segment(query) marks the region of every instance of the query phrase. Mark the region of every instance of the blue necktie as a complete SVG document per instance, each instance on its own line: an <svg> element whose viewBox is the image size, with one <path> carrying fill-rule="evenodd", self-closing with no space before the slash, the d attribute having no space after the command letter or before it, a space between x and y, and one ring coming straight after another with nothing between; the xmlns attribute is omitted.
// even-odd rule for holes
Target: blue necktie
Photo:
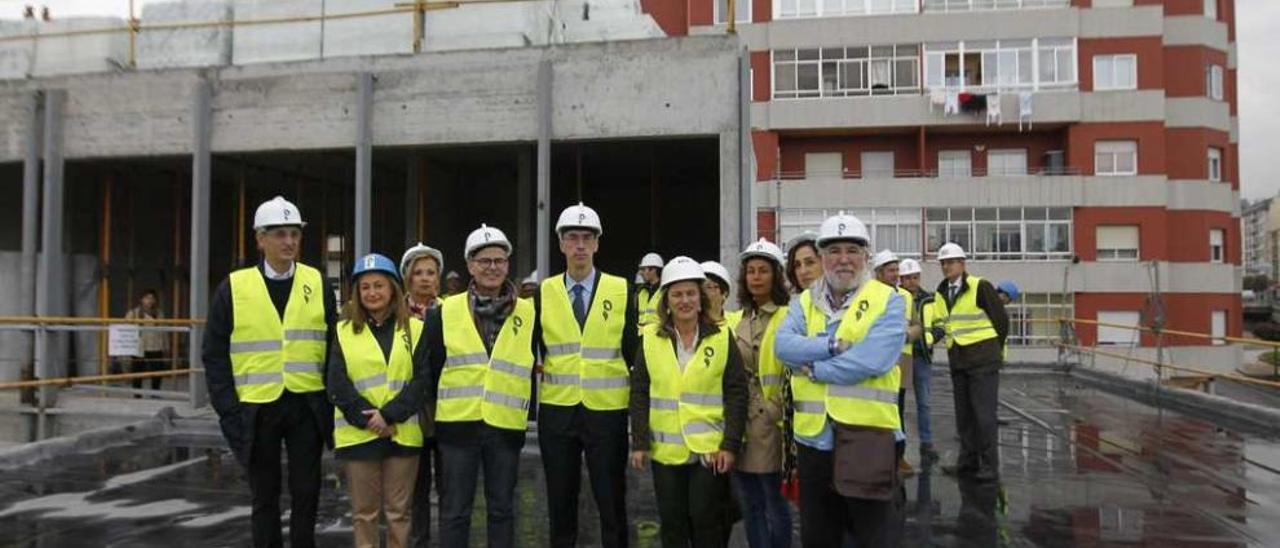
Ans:
<svg viewBox="0 0 1280 548"><path fill-rule="evenodd" d="M574 295L572 305L575 318L580 328L584 326L587 313L585 303L583 297L583 293L585 289L582 285L574 285L572 289Z"/></svg>

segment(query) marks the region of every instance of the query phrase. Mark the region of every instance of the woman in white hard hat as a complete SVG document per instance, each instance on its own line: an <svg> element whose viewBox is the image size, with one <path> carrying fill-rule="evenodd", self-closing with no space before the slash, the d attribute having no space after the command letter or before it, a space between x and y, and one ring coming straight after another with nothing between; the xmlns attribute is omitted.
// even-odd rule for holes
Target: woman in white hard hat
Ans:
<svg viewBox="0 0 1280 548"><path fill-rule="evenodd" d="M732 290L729 273L725 267L716 261L704 261L701 265L707 278L703 283L703 289L707 296L709 308L707 312L709 317L725 326L731 331L736 327L742 316L740 311L728 312L724 310L725 304Z"/></svg>
<svg viewBox="0 0 1280 548"><path fill-rule="evenodd" d="M420 344L423 327L422 321L410 315L401 292L398 272L389 258L373 253L358 260L352 274L352 294L336 327L337 336L330 352L326 381L335 411L335 457L345 465L356 547L379 547L379 514L386 515L388 547L409 546L412 502L423 438L418 416L429 381L426 345Z"/></svg>
<svg viewBox="0 0 1280 548"><path fill-rule="evenodd" d="M721 547L727 544L731 525L729 473L733 470L745 428L748 392L737 346L730 343L730 334L707 315L708 303L703 287L705 275L700 264L686 257L677 257L663 267L657 324L646 327L632 374L630 405L632 441L631 466L640 471L651 456L663 546Z"/></svg>
<svg viewBox="0 0 1280 548"><path fill-rule="evenodd" d="M406 289L405 300L410 316L425 321L427 312L438 307L442 301L440 294L440 275L443 269L443 256L439 250L420 242L404 252L400 264L400 271ZM429 539L430 532L431 506L430 495L434 477L439 475L439 457L434 432L434 397L424 398L419 417L424 439L423 448L419 458L419 465L413 505L412 543L416 546L425 546Z"/></svg>
<svg viewBox="0 0 1280 548"><path fill-rule="evenodd" d="M785 258L777 246L762 237L741 252L737 298L742 310L741 321L734 330L734 340L742 358L749 391L748 417L744 447L734 474L738 486L748 544L753 548L777 548L790 546L792 525L790 509L781 492L785 444L782 432L784 416L783 388L785 369L773 351L775 334L786 314L789 297L784 280L783 265Z"/></svg>
<svg viewBox="0 0 1280 548"><path fill-rule="evenodd" d="M785 266L788 281L794 294L800 294L822 276L823 269L816 244L817 234L813 232L805 232L789 240L787 247L787 257Z"/></svg>
<svg viewBox="0 0 1280 548"><path fill-rule="evenodd" d="M419 243L405 251L400 262L400 272L406 288L406 300L411 315L421 319L425 318L426 311L439 305L440 301L440 277L443 267L443 258L440 251L422 243Z"/></svg>

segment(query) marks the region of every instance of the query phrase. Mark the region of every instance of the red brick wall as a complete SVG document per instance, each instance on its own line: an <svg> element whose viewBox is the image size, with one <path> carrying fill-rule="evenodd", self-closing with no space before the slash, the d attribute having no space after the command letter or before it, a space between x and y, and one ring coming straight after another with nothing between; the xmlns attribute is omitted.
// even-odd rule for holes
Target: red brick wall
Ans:
<svg viewBox="0 0 1280 548"><path fill-rule="evenodd" d="M1096 245L1096 227L1104 225L1137 225L1139 229L1139 261L1167 260L1167 226L1165 209L1160 207L1081 207L1075 209L1073 228L1074 247L1077 255L1084 261L1093 261L1097 260ZM1207 235L1204 240L1207 247Z"/></svg>
<svg viewBox="0 0 1280 548"><path fill-rule="evenodd" d="M1078 43L1079 51L1079 74L1081 91L1090 91L1094 90L1093 61L1094 56L1099 55L1132 53L1137 55L1137 84L1139 89L1159 89L1163 87L1165 70L1163 55L1162 39L1158 36L1147 37L1092 39L1080 39Z"/></svg>
<svg viewBox="0 0 1280 548"><path fill-rule="evenodd" d="M641 0L642 11L650 15L664 32L669 36L683 36L688 35L689 23L687 10L688 6L687 0Z"/></svg>
<svg viewBox="0 0 1280 548"><path fill-rule="evenodd" d="M1236 178L1232 169L1228 167L1230 153L1228 149L1229 141L1229 133L1199 128L1167 128L1166 133L1166 153L1167 163L1165 171L1170 179L1206 179L1208 175L1208 147L1220 148L1223 153L1223 181L1234 181Z"/></svg>
<svg viewBox="0 0 1280 548"><path fill-rule="evenodd" d="M1170 46L1164 48L1164 64L1166 97L1207 97L1206 80L1206 67L1211 64L1222 66L1225 70L1227 63L1227 56L1225 52L1200 46ZM1224 81L1224 100L1227 96L1226 89L1228 87Z"/></svg>
<svg viewBox="0 0 1280 548"><path fill-rule="evenodd" d="M752 100L755 102L768 102L771 98L771 53L768 51L754 51L750 53L750 60L752 71Z"/></svg>
<svg viewBox="0 0 1280 548"><path fill-rule="evenodd" d="M778 153L778 136L776 132L768 131L752 131L753 149L757 165L757 181L773 180L776 176Z"/></svg>
<svg viewBox="0 0 1280 548"><path fill-rule="evenodd" d="M1094 145L1097 140L1137 140L1138 156L1138 171L1139 175L1163 174L1165 165L1165 142L1164 127L1161 122L1124 122L1122 123L1084 123L1071 125L1068 130L1067 164L1087 174L1094 174Z"/></svg>

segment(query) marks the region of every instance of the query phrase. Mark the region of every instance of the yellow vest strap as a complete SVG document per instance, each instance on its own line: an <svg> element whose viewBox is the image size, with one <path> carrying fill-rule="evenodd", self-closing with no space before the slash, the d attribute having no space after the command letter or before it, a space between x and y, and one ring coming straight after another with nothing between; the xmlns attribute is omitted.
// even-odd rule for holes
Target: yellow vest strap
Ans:
<svg viewBox="0 0 1280 548"><path fill-rule="evenodd" d="M322 364L315 362L286 362L284 365L284 371L290 373L320 373L322 368Z"/></svg>
<svg viewBox="0 0 1280 548"><path fill-rule="evenodd" d="M690 421L684 425L682 429L685 435L690 435L712 433L723 432L723 424L704 421Z"/></svg>
<svg viewBox="0 0 1280 548"><path fill-rule="evenodd" d="M464 386L462 387L441 388L438 393L438 399L455 399L475 397L482 395L484 392L484 386Z"/></svg>
<svg viewBox="0 0 1280 548"><path fill-rule="evenodd" d="M559 374L543 373L543 384L572 385L578 385L580 377L575 374Z"/></svg>
<svg viewBox="0 0 1280 548"><path fill-rule="evenodd" d="M583 359L593 359L606 360L619 359L622 357L622 353L621 349L613 348L582 348L581 352Z"/></svg>
<svg viewBox="0 0 1280 548"><path fill-rule="evenodd" d="M234 342L229 345L229 353L261 352L278 351L282 349L282 341L278 340L264 340L262 341L254 341Z"/></svg>
<svg viewBox="0 0 1280 548"><path fill-rule="evenodd" d="M793 406L795 410L802 413L817 414L826 414L826 406L824 401L794 401Z"/></svg>
<svg viewBox="0 0 1280 548"><path fill-rule="evenodd" d="M354 388L358 391L362 391L370 389L377 386L387 384L387 375L384 373L379 373L374 375L357 380L353 382Z"/></svg>
<svg viewBox="0 0 1280 548"><path fill-rule="evenodd" d="M484 400L497 405L527 411L529 407L529 403L528 399L511 396L495 392L484 392Z"/></svg>
<svg viewBox="0 0 1280 548"><path fill-rule="evenodd" d="M532 368L522 366L512 362L497 359L493 359L490 364L491 370L500 372L519 377L529 377L532 373Z"/></svg>
<svg viewBox="0 0 1280 548"><path fill-rule="evenodd" d="M657 431L653 431L652 434L655 441L668 444L677 445L684 445L684 438L682 434Z"/></svg>

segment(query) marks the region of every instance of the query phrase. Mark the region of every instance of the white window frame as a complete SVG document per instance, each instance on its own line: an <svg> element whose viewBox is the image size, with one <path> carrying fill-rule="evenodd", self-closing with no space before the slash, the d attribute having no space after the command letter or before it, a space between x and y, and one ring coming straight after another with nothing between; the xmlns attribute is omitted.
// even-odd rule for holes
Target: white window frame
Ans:
<svg viewBox="0 0 1280 548"><path fill-rule="evenodd" d="M1133 176L1138 174L1138 151L1137 140L1100 140L1095 142L1095 164L1094 175L1099 176ZM1122 168L1122 159L1129 155L1128 161L1130 168Z"/></svg>
<svg viewBox="0 0 1280 548"><path fill-rule="evenodd" d="M977 11L995 11L1029 9L1064 8L1070 7L1070 0L923 0L921 7L923 12L930 13L937 13Z"/></svg>
<svg viewBox="0 0 1280 548"><path fill-rule="evenodd" d="M1207 18L1214 20L1218 20L1218 4L1217 0L1204 0L1203 5L1203 15Z"/></svg>
<svg viewBox="0 0 1280 548"><path fill-rule="evenodd" d="M1101 262L1136 262L1140 260L1141 254L1141 226L1136 225L1099 225L1095 227L1095 239L1096 261ZM1132 247L1103 247L1103 232L1108 230L1115 231L1123 230L1127 233L1130 228L1134 234L1134 241Z"/></svg>
<svg viewBox="0 0 1280 548"><path fill-rule="evenodd" d="M1222 66L1214 64L1206 66L1206 96L1213 100L1222 101L1224 97L1224 70Z"/></svg>
<svg viewBox="0 0 1280 548"><path fill-rule="evenodd" d="M1139 346L1141 339L1140 330L1117 327L1098 325L1096 342L1098 346ZM1097 321L1103 323L1138 326L1140 325L1141 315L1140 311L1116 310L1098 310L1097 315Z"/></svg>
<svg viewBox="0 0 1280 548"><path fill-rule="evenodd" d="M860 170L862 178L894 178L896 171L896 159L894 151L862 151L860 154ZM868 168L868 164L873 162L868 162L869 159L881 159L886 157L889 158L889 166L888 170L883 170L876 168Z"/></svg>
<svg viewBox="0 0 1280 548"><path fill-rule="evenodd" d="M1207 177L1210 182L1222 182L1222 149L1215 147L1209 147L1207 151Z"/></svg>
<svg viewBox="0 0 1280 548"><path fill-rule="evenodd" d="M1060 337L1058 324L1050 320L1074 317L1074 295L1070 293L1023 293L1018 299L1010 302L1005 308L1009 318L1008 344L1011 346L1042 347L1052 346Z"/></svg>
<svg viewBox="0 0 1280 548"><path fill-rule="evenodd" d="M1072 231L1072 210L1068 208L1029 207L1025 208L998 208L994 219L983 212L988 208L959 207L943 208L924 209L925 228L924 237L928 257L932 258L942 243L955 242L972 252L971 259L988 261L1060 261L1069 259L1073 256ZM1002 238L1012 237L1016 232L1017 249L998 249L980 252L977 237L990 236L989 227L993 225ZM997 242L1014 242L1012 239L1002 239ZM1006 247L997 243L996 248Z"/></svg>
<svg viewBox="0 0 1280 548"><path fill-rule="evenodd" d="M819 178L843 178L844 170L844 161L843 152L823 151L821 152L809 152L804 155L805 163L804 171L806 179ZM835 163L834 168L820 168L816 166L811 167L811 164L825 164L827 163Z"/></svg>
<svg viewBox="0 0 1280 548"><path fill-rule="evenodd" d="M724 16L723 12L727 10L728 0L713 0L713 20L716 25L727 25L728 20ZM735 0L739 13L745 8L745 14L738 13L737 23L752 23L752 10L753 4L752 0ZM721 6L722 2L724 5L723 9Z"/></svg>
<svg viewBox="0 0 1280 548"><path fill-rule="evenodd" d="M937 174L938 178L965 178L973 176L972 157L972 153L967 149L952 149L948 150L939 150L937 154L937 159L938 163ZM957 169L958 166L953 166L952 163L963 163L963 169Z"/></svg>
<svg viewBox="0 0 1280 548"><path fill-rule="evenodd" d="M1227 310L1210 310L1210 335L1214 337L1211 341L1211 345L1223 345L1227 342L1223 337L1227 337L1228 323Z"/></svg>
<svg viewBox="0 0 1280 548"><path fill-rule="evenodd" d="M1073 38L1032 38L1028 47L1028 40L979 40L925 43L923 50L924 84L925 89L996 92L1013 91L1072 90L1078 89L1079 73L1077 64L1078 40ZM977 55L978 67L982 74L974 78L974 84L965 83L971 78L965 67L965 58ZM1048 69L1054 76L1050 79L1041 79L1041 70L1045 55L1054 65ZM948 79L946 68L948 58L954 58L958 72ZM1001 67L1013 69L1014 75L1004 75ZM992 75L988 65L996 70Z"/></svg>
<svg viewBox="0 0 1280 548"><path fill-rule="evenodd" d="M881 95L920 94L921 90L919 46L914 44L885 45L792 49L775 50L771 52L771 98L776 100ZM816 71L816 89L801 88L801 71ZM782 89L778 83L787 79L779 74L790 66L792 89ZM886 82L879 77L888 78Z"/></svg>
<svg viewBox="0 0 1280 548"><path fill-rule="evenodd" d="M1107 55L1095 55L1093 59L1094 84L1092 88L1096 91L1121 90L1134 90L1138 89L1137 80L1137 54L1109 54ZM1127 73L1128 83L1123 85L1119 83L1119 77ZM1127 63L1127 68L1123 67L1123 63Z"/></svg>
<svg viewBox="0 0 1280 548"><path fill-rule="evenodd" d="M989 149L987 152L987 175L991 176L1014 177L1027 176L1029 172L1028 166L1027 149L1023 148L1011 148L1009 149ZM1021 156L1021 169L1011 169L1007 166L1002 165L1000 168L993 168L993 159L998 158L1002 159L1016 156Z"/></svg>
<svg viewBox="0 0 1280 548"><path fill-rule="evenodd" d="M1225 262L1225 230L1221 229L1209 229L1209 235L1210 263L1220 264Z"/></svg>
<svg viewBox="0 0 1280 548"><path fill-rule="evenodd" d="M896 14L912 14L920 12L920 0L773 0L773 20L843 16L862 16Z"/></svg>

